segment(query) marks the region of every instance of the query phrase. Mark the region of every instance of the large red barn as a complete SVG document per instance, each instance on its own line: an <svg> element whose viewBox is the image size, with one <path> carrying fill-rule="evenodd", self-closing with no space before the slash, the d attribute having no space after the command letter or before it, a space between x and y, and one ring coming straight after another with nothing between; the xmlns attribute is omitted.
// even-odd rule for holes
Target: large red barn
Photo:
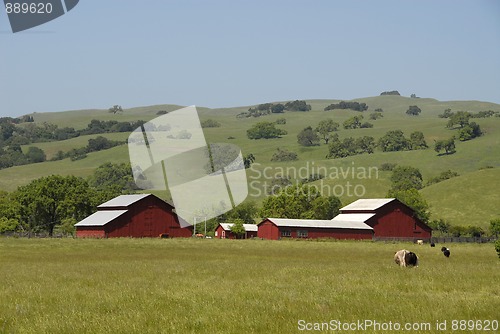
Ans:
<svg viewBox="0 0 500 334"><path fill-rule="evenodd" d="M133 195L121 195L113 199L98 206L98 211L79 222L75 224L77 237L96 237L100 238L117 237L159 237L160 235L168 237L189 237L193 234L191 228L181 228L178 217L173 210L173 206L151 194L137 194Z"/></svg>
<svg viewBox="0 0 500 334"><path fill-rule="evenodd" d="M429 226L419 219L413 209L394 198L383 198L381 199L360 199L340 209L341 214L334 218L344 219L350 215L363 214L372 214L373 216L365 222L374 229L374 238L389 238L420 239L425 240L431 238L432 230Z"/></svg>

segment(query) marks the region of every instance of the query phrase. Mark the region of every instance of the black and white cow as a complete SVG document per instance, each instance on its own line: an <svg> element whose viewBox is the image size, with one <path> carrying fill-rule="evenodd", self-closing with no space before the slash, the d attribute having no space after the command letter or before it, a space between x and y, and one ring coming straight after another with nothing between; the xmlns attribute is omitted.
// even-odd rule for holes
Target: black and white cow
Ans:
<svg viewBox="0 0 500 334"><path fill-rule="evenodd" d="M450 256L450 250L446 247L442 247L441 250L443 253L445 257L449 258Z"/></svg>
<svg viewBox="0 0 500 334"><path fill-rule="evenodd" d="M413 266L418 267L418 258L416 254L410 251L404 249L396 252L394 256L395 263L403 267L411 267Z"/></svg>

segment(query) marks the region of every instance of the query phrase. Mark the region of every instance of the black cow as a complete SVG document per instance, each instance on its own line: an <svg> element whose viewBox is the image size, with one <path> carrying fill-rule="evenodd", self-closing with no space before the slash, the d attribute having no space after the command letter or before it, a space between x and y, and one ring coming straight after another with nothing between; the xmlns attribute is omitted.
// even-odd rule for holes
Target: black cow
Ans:
<svg viewBox="0 0 500 334"><path fill-rule="evenodd" d="M433 241L430 245L430 247L435 247L435 243Z"/></svg>
<svg viewBox="0 0 500 334"><path fill-rule="evenodd" d="M442 247L441 250L443 253L445 257L449 258L450 254L450 250L446 247Z"/></svg>

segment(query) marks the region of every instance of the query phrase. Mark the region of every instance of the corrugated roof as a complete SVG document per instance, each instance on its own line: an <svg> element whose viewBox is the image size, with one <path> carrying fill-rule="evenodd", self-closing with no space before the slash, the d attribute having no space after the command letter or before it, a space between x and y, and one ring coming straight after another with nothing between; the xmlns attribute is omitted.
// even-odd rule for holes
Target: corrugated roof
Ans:
<svg viewBox="0 0 500 334"><path fill-rule="evenodd" d="M104 203L99 205L98 208L109 207L125 207L130 205L150 195L151 194L133 194L131 195L121 195L114 198Z"/></svg>
<svg viewBox="0 0 500 334"><path fill-rule="evenodd" d="M254 224L243 224L245 231L250 232L257 232L258 230L258 226ZM231 228L233 224L227 223L220 223L220 224L224 230L229 231Z"/></svg>
<svg viewBox="0 0 500 334"><path fill-rule="evenodd" d="M273 222L276 226L283 227L297 227L320 228L335 228L358 229L364 229L373 230L372 228L363 222L357 221L348 221L344 220L340 221L332 220L319 220L297 219L268 218L267 219Z"/></svg>
<svg viewBox="0 0 500 334"><path fill-rule="evenodd" d="M115 219L121 215L127 212L127 210L110 210L108 211L98 211L79 222L73 225L77 227L82 226L103 226Z"/></svg>
<svg viewBox="0 0 500 334"><path fill-rule="evenodd" d="M381 198L379 199L360 199L340 209L341 211L346 210L360 210L358 211L367 210L375 210L395 200L395 198Z"/></svg>

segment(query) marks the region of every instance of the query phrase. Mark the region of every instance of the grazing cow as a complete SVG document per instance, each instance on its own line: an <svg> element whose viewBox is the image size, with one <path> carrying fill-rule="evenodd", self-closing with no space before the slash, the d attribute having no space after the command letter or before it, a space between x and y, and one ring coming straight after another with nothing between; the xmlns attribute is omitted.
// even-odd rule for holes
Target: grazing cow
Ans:
<svg viewBox="0 0 500 334"><path fill-rule="evenodd" d="M418 267L418 258L416 254L410 251L406 250L403 249L396 252L394 256L395 263L401 266L402 267L409 267L413 266Z"/></svg>
<svg viewBox="0 0 500 334"><path fill-rule="evenodd" d="M423 245L424 241L420 239L418 240L417 241L418 246L419 245Z"/></svg>
<svg viewBox="0 0 500 334"><path fill-rule="evenodd" d="M435 243L433 241L430 245L430 247L435 247Z"/></svg>
<svg viewBox="0 0 500 334"><path fill-rule="evenodd" d="M450 250L446 247L442 247L441 250L443 253L445 257L449 258L450 254Z"/></svg>

